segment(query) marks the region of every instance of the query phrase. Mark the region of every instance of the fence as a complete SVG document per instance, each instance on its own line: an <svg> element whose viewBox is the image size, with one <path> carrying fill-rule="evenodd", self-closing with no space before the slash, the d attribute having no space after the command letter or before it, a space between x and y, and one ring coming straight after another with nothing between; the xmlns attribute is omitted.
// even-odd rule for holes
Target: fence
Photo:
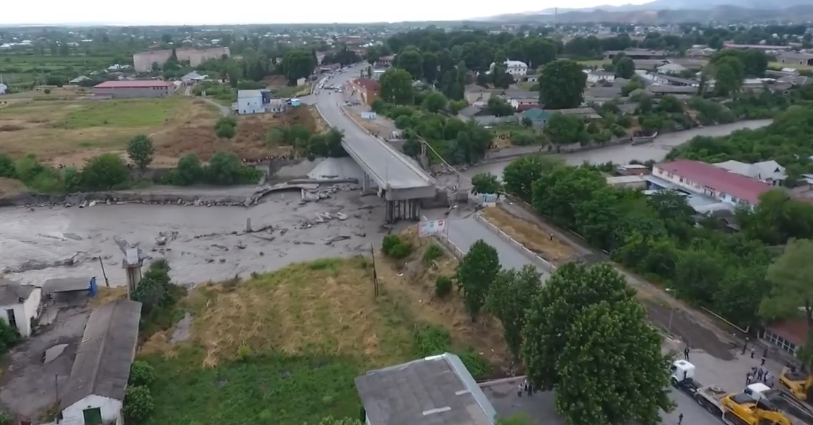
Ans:
<svg viewBox="0 0 813 425"><path fill-rule="evenodd" d="M448 237L444 234L437 234L433 237L442 245L450 251L453 255L459 259L462 259L465 254L465 252L448 239Z"/></svg>
<svg viewBox="0 0 813 425"><path fill-rule="evenodd" d="M523 245L485 219L479 214L474 214L475 219L481 223L490 231L506 241L510 244L515 246L521 253L533 263L542 269L549 273L554 273L557 267L547 261L528 249Z"/></svg>

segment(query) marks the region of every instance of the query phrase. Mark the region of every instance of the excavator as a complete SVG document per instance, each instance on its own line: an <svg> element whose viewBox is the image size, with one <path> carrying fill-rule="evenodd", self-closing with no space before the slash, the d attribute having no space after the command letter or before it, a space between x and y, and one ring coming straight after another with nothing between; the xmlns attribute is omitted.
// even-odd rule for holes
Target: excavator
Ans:
<svg viewBox="0 0 813 425"><path fill-rule="evenodd" d="M781 373L779 381L784 390L799 401L809 403L813 402L813 375L804 373L800 371L787 368Z"/></svg>

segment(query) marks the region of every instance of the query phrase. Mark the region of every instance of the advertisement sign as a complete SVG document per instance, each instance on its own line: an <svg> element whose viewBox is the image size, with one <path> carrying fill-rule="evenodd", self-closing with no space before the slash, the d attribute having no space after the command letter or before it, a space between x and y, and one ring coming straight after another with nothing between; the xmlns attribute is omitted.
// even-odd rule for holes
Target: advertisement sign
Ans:
<svg viewBox="0 0 813 425"><path fill-rule="evenodd" d="M432 236L438 234L445 234L446 230L446 220L430 220L428 221L421 221L418 228L420 237Z"/></svg>
<svg viewBox="0 0 813 425"><path fill-rule="evenodd" d="M480 201L480 205L486 207L491 207L495 206L498 199L498 194L479 194Z"/></svg>

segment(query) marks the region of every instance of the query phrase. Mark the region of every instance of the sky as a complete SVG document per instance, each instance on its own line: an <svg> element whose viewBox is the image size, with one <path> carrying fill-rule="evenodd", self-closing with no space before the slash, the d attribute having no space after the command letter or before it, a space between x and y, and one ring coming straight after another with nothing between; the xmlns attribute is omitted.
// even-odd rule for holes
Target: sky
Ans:
<svg viewBox="0 0 813 425"><path fill-rule="evenodd" d="M79 3L60 0L40 0L34 9L28 2L11 0L4 3L0 17L0 24L98 24L121 25L181 25L275 23L335 23L392 22L442 20L458 20L540 10L553 7L582 8L604 5L641 4L648 0L581 0L530 2L455 1L415 0L394 2L386 0L308 0L304 2L277 0L234 0L227 2L204 2L180 3L161 0L142 0L135 2L118 3L107 0L85 0Z"/></svg>

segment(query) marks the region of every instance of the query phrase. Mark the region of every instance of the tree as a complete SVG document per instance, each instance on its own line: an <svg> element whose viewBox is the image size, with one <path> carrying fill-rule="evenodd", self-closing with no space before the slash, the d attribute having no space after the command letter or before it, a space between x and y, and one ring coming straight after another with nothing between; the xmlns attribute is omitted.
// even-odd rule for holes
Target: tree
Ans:
<svg viewBox="0 0 813 425"><path fill-rule="evenodd" d="M149 386L154 380L154 370L152 366L145 361L137 360L131 364L130 377L129 375L128 385L133 386Z"/></svg>
<svg viewBox="0 0 813 425"><path fill-rule="evenodd" d="M557 60L547 65L543 71L539 80L540 104L544 105L546 109L564 109L577 107L583 102L583 93L585 88L587 76L582 70L581 66L576 62L568 60Z"/></svg>
<svg viewBox="0 0 813 425"><path fill-rule="evenodd" d="M137 167L143 171L152 161L155 150L152 141L145 135L139 135L131 139L127 146L126 150L129 158Z"/></svg>
<svg viewBox="0 0 813 425"><path fill-rule="evenodd" d="M108 153L95 157L88 161L82 169L82 183L83 187L89 190L101 190L110 189L126 182L128 177L128 170L126 164L119 155Z"/></svg>
<svg viewBox="0 0 813 425"><path fill-rule="evenodd" d="M564 166L564 162L559 159L549 157L531 156L526 156L512 162L503 171L503 180L506 191L519 197L525 201L530 203L532 199L532 184L544 174L549 173L553 168Z"/></svg>
<svg viewBox="0 0 813 425"><path fill-rule="evenodd" d="M674 407L668 396L670 358L661 354L662 337L647 323L644 309L634 298L634 291L627 287L624 277L610 265L606 263L589 268L581 263L567 263L559 268L548 280L534 299L526 317L527 322L522 335L525 342L522 351L529 381L541 390L555 390L557 411L563 415L569 424L623 424L636 419L651 425L660 423L659 409L669 411Z"/></svg>
<svg viewBox="0 0 813 425"><path fill-rule="evenodd" d="M300 49L293 49L287 51L284 55L282 65L283 73L288 80L289 85L295 85L297 80L300 78L306 78L311 75L316 64L311 51Z"/></svg>
<svg viewBox="0 0 813 425"><path fill-rule="evenodd" d="M125 392L125 397L124 401L123 412L128 422L141 423L145 422L152 414L154 410L154 402L149 389L145 386L128 386Z"/></svg>
<svg viewBox="0 0 813 425"><path fill-rule="evenodd" d="M712 69L716 82L714 88L715 92L719 95L726 96L739 91L745 76L745 68L741 61L735 57L726 57L715 62Z"/></svg>
<svg viewBox="0 0 813 425"><path fill-rule="evenodd" d="M434 53L429 52L425 52L423 55L423 67L422 69L423 79L430 85L435 83L437 79L439 70L439 61L438 56Z"/></svg>
<svg viewBox="0 0 813 425"><path fill-rule="evenodd" d="M500 265L497 251L482 240L478 240L471 247L458 266L456 275L458 283L463 290L465 307L474 322L485 303L491 285L500 269Z"/></svg>
<svg viewBox="0 0 813 425"><path fill-rule="evenodd" d="M206 169L209 181L214 184L225 185L237 184L241 179L241 175L242 163L235 153L223 151L218 151L210 158L209 163Z"/></svg>
<svg viewBox="0 0 813 425"><path fill-rule="evenodd" d="M4 355L19 339L18 333L16 329L12 328L5 320L0 320L0 355Z"/></svg>
<svg viewBox="0 0 813 425"><path fill-rule="evenodd" d="M624 57L615 64L615 73L616 77L628 79L632 78L633 75L635 75L635 65L632 59Z"/></svg>
<svg viewBox="0 0 813 425"><path fill-rule="evenodd" d="M767 268L767 278L773 285L770 295L762 301L760 308L760 315L766 319L788 318L793 316L802 308L809 332L813 327L813 285L809 285L813 269L813 241L806 239L790 241L782 254Z"/></svg>
<svg viewBox="0 0 813 425"><path fill-rule="evenodd" d="M471 192L475 194L479 193L488 194L495 194L501 192L501 185L496 175L489 173L478 173L471 178L472 186Z"/></svg>
<svg viewBox="0 0 813 425"><path fill-rule="evenodd" d="M200 160L195 154L187 154L180 159L175 170L174 183L178 185L185 186L196 183L202 180L204 175L204 171Z"/></svg>
<svg viewBox="0 0 813 425"><path fill-rule="evenodd" d="M420 51L413 47L408 47L398 54L396 58L396 66L406 71L410 74L412 80L420 80L423 73L423 57Z"/></svg>
<svg viewBox="0 0 813 425"><path fill-rule="evenodd" d="M440 92L433 91L426 96L423 101L421 107L426 110L430 112L436 113L445 108L448 103L448 99Z"/></svg>
<svg viewBox="0 0 813 425"><path fill-rule="evenodd" d="M580 143L587 140L587 135L585 131L585 125L583 120L577 116L554 113L545 125L544 131L550 138L553 143L560 144Z"/></svg>
<svg viewBox="0 0 813 425"><path fill-rule="evenodd" d="M502 324L504 338L509 349L516 358L520 358L522 343L522 334L525 324L526 313L540 289L542 285L541 275L534 266L526 265L519 272L515 269L506 270L504 269L499 272L490 287L487 300L487 308Z"/></svg>
<svg viewBox="0 0 813 425"><path fill-rule="evenodd" d="M513 107L508 103L504 100L496 97L492 97L488 99L486 110L491 114L498 117L509 116L513 115L515 113Z"/></svg>
<svg viewBox="0 0 813 425"><path fill-rule="evenodd" d="M380 78L380 96L386 102L399 105L411 105L414 100L414 91L412 85L412 78L409 72L399 68L394 68L385 72Z"/></svg>

